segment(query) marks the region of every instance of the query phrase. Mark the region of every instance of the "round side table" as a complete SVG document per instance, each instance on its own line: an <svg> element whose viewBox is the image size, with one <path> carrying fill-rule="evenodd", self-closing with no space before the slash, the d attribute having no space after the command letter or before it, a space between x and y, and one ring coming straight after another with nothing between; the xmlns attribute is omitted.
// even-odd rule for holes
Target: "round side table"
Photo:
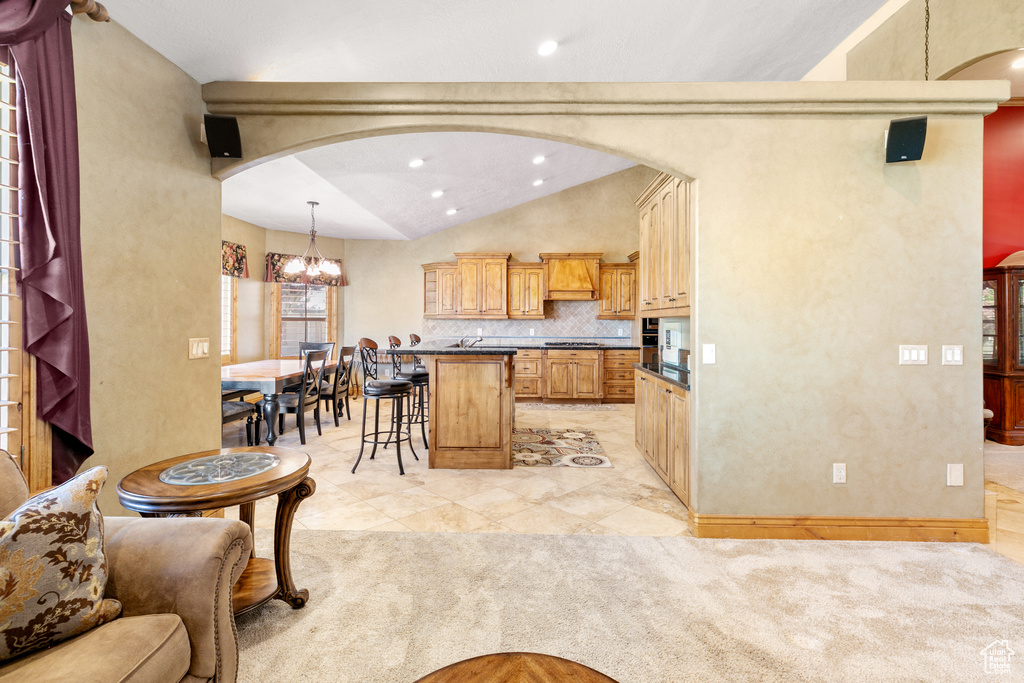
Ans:
<svg viewBox="0 0 1024 683"><path fill-rule="evenodd" d="M121 505L146 517L201 516L202 511L240 505L240 518L255 532L253 524L255 501L276 494L278 499L274 531L274 559L252 557L233 590L233 608L236 615L249 611L276 597L296 608L302 608L308 599L308 590L296 588L291 576L290 563L290 534L295 512L299 504L315 492L315 481L308 476L310 457L303 452L276 447L259 446L213 450L191 454L156 462L133 472L119 482L117 489Z"/></svg>
<svg viewBox="0 0 1024 683"><path fill-rule="evenodd" d="M449 665L419 679L415 683L514 683L561 683L565 681L576 683L617 683L614 679L581 664L559 657L535 653L514 652L490 654L469 659Z"/></svg>

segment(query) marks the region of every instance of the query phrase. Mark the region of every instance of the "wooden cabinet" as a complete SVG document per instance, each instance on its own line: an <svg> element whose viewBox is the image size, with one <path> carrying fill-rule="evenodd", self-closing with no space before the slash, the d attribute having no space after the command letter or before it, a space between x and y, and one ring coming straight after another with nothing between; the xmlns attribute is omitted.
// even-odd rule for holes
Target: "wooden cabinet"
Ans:
<svg viewBox="0 0 1024 683"><path fill-rule="evenodd" d="M603 351L581 351L557 349L545 351L544 376L545 398L554 399L599 399L603 397L602 374L602 361Z"/></svg>
<svg viewBox="0 0 1024 683"><path fill-rule="evenodd" d="M514 359L515 373L515 393L517 399L524 398L537 399L542 397L542 383L543 351L535 349L519 349Z"/></svg>
<svg viewBox="0 0 1024 683"><path fill-rule="evenodd" d="M461 318L507 318L507 265L510 253L456 253L458 270L456 284L457 316Z"/></svg>
<svg viewBox="0 0 1024 683"><path fill-rule="evenodd" d="M651 317L689 315L690 299L690 221L692 202L690 183L661 173L636 201L638 207L640 232L639 309Z"/></svg>
<svg viewBox="0 0 1024 683"><path fill-rule="evenodd" d="M539 255L543 262L544 273L543 278L543 299L548 300L596 300L599 287L599 264L602 253L543 253Z"/></svg>
<svg viewBox="0 0 1024 683"><path fill-rule="evenodd" d="M614 402L627 403L634 402L635 397L634 386L635 381L633 364L639 362L640 351L625 349L604 350L603 370L604 374L603 383L603 395L604 401L610 403Z"/></svg>
<svg viewBox="0 0 1024 683"><path fill-rule="evenodd" d="M508 264L508 317L518 319L544 319L543 298L543 264Z"/></svg>
<svg viewBox="0 0 1024 683"><path fill-rule="evenodd" d="M985 407L993 411L993 418L986 431L986 437L999 443L1016 446L1024 445L1024 257L1024 252L1018 252L1005 260L999 267L984 270L982 301L982 330L983 388Z"/></svg>
<svg viewBox="0 0 1024 683"><path fill-rule="evenodd" d="M635 317L637 312L636 299L636 266L632 262L623 264L600 264L599 274L600 286L600 293L598 313L597 319L631 319Z"/></svg>
<svg viewBox="0 0 1024 683"><path fill-rule="evenodd" d="M636 445L651 466L685 505L690 506L689 394L686 390L647 373L637 371L635 382L636 399L635 437Z"/></svg>
<svg viewBox="0 0 1024 683"><path fill-rule="evenodd" d="M433 263L423 265L424 273L424 318L455 318L457 311L457 288L456 284L457 276L457 263Z"/></svg>

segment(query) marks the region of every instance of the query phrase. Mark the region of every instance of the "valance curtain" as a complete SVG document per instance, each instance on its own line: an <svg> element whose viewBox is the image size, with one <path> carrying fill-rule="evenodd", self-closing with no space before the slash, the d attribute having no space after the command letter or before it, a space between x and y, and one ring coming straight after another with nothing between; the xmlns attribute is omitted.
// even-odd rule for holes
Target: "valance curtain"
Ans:
<svg viewBox="0 0 1024 683"><path fill-rule="evenodd" d="M340 274L335 276L324 273L314 277L308 276L304 270L298 273L291 274L284 272L286 264L298 256L295 255L272 253L267 253L266 262L266 272L265 281L275 283L295 283L334 286L348 286L342 262L338 260L327 259L339 266Z"/></svg>
<svg viewBox="0 0 1024 683"><path fill-rule="evenodd" d="M240 278L249 278L245 246L227 241L222 241L222 275Z"/></svg>
<svg viewBox="0 0 1024 683"><path fill-rule="evenodd" d="M39 415L53 426L53 483L60 483L73 476L82 462L93 453L89 396L90 364L82 275L77 117L71 34L71 14L67 12L68 0L1 0L0 5L0 45L8 45L14 61L18 91L17 113L21 215L20 228L20 282L24 316L23 335L25 347L37 360L37 396Z"/></svg>

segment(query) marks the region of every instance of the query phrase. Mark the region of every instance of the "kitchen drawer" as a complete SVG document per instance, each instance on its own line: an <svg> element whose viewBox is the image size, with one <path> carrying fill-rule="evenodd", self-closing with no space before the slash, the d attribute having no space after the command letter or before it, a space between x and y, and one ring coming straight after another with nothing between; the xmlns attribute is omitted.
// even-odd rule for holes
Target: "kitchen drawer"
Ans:
<svg viewBox="0 0 1024 683"><path fill-rule="evenodd" d="M604 381L607 383L617 383L622 382L631 384L633 382L635 374L635 370L631 369L609 369L606 364L604 374Z"/></svg>
<svg viewBox="0 0 1024 683"><path fill-rule="evenodd" d="M526 359L527 360L540 360L542 357L542 350L538 349L518 349L515 358L517 361Z"/></svg>
<svg viewBox="0 0 1024 683"><path fill-rule="evenodd" d="M525 360L517 358L515 362L515 373L517 378L521 376L528 377L533 377L540 378L541 374L541 360Z"/></svg>
<svg viewBox="0 0 1024 683"><path fill-rule="evenodd" d="M604 398L623 398L627 397L632 398L635 396L635 392L634 385L630 384L616 385L610 385L606 384L604 387Z"/></svg>
<svg viewBox="0 0 1024 683"><path fill-rule="evenodd" d="M523 379L517 378L515 381L515 391L516 397L541 397L540 379Z"/></svg>
<svg viewBox="0 0 1024 683"><path fill-rule="evenodd" d="M631 362L638 362L639 356L639 351L635 349L622 350L620 349L605 349L605 359L617 359L628 360Z"/></svg>
<svg viewBox="0 0 1024 683"><path fill-rule="evenodd" d="M600 357L600 351L588 350L551 349L546 351L548 359L570 359L592 361L597 361Z"/></svg>

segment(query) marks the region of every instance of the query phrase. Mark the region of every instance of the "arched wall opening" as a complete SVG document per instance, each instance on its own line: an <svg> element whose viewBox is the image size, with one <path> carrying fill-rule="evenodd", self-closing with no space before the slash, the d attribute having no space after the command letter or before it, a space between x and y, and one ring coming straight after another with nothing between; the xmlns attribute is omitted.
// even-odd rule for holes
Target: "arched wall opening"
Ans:
<svg viewBox="0 0 1024 683"><path fill-rule="evenodd" d="M715 344L718 363L694 367L694 511L702 515L983 518L980 426L981 380L975 373L934 364L909 371L895 362L899 344L963 344L967 364L981 358L977 293L961 284L975 280L981 265L982 119L1006 93L1003 86L990 83L910 83L684 84L378 84L212 84L203 88L211 112L238 116L246 152L254 160L329 141L401 131L460 129L530 135L607 151L668 172L699 179L699 226L693 243L692 328L696 345ZM929 140L921 163L884 165L881 137L890 119L913 114L929 115ZM946 463L965 463L965 487L945 486ZM836 488L829 475L834 462L847 462L851 483ZM383 243L367 260L386 265L392 255ZM216 163L216 174L231 173L231 165Z"/></svg>

